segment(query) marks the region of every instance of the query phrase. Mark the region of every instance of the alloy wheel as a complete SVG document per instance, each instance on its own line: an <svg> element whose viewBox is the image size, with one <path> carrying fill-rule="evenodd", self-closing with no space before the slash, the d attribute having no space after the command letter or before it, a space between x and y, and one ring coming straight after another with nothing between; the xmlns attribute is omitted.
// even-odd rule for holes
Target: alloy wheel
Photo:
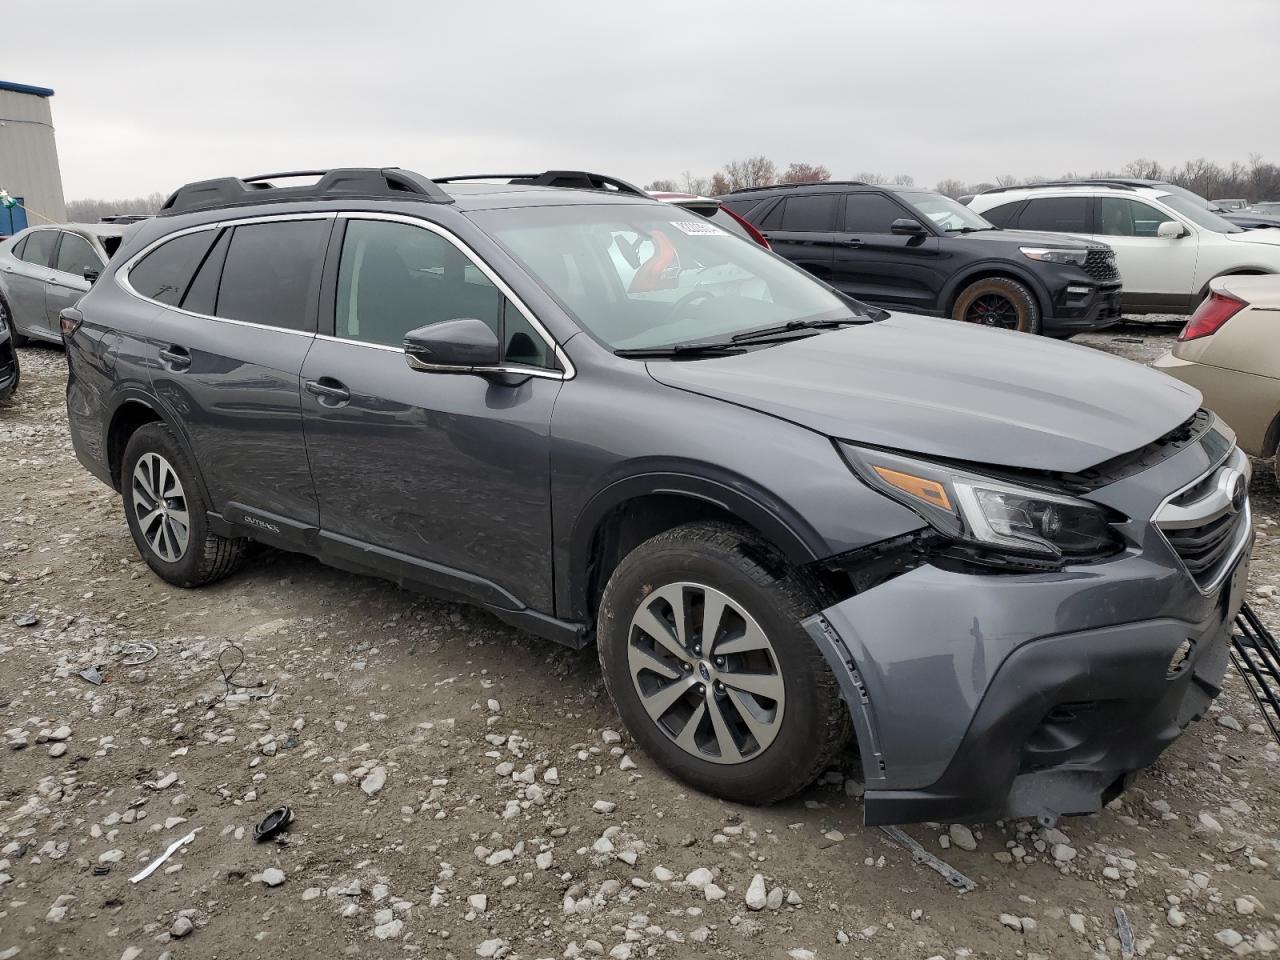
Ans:
<svg viewBox="0 0 1280 960"><path fill-rule="evenodd" d="M678 581L648 593L633 616L628 633L628 666L640 703L660 730L684 751L702 760L733 765L753 759L769 747L780 731L785 707L784 684L777 657L766 635L749 613L723 592L702 584Z"/></svg>
<svg viewBox="0 0 1280 960"><path fill-rule="evenodd" d="M140 532L152 551L162 560L173 563L181 559L187 551L190 532L190 520L185 492L178 476L172 465L160 454L149 452L143 454L136 463L132 478L132 501Z"/></svg>
<svg viewBox="0 0 1280 960"><path fill-rule="evenodd" d="M976 298L969 306L965 314L965 321L977 324L1013 330L1018 329L1018 315L1014 304L1000 294L986 294Z"/></svg>

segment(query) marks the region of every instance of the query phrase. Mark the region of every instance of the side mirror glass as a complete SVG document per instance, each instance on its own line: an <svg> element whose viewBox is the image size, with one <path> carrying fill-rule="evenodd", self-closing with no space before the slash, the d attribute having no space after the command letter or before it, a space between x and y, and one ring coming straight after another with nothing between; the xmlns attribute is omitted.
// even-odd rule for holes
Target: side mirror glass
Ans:
<svg viewBox="0 0 1280 960"><path fill-rule="evenodd" d="M894 220L891 225L891 233L897 235L919 236L927 233L926 228L917 220L913 218L900 218Z"/></svg>
<svg viewBox="0 0 1280 960"><path fill-rule="evenodd" d="M97 268L90 266L86 266L83 270L83 276L85 280L92 284L100 277L101 271Z"/></svg>
<svg viewBox="0 0 1280 960"><path fill-rule="evenodd" d="M1157 237L1167 239L1178 239L1188 235L1188 231L1184 225L1180 223L1171 221L1166 221L1159 224L1157 231Z"/></svg>
<svg viewBox="0 0 1280 960"><path fill-rule="evenodd" d="M405 337L404 346L407 361L414 369L446 373L469 373L478 368L490 368L498 366L501 360L501 346L494 330L483 321L475 318L459 318L411 330Z"/></svg>

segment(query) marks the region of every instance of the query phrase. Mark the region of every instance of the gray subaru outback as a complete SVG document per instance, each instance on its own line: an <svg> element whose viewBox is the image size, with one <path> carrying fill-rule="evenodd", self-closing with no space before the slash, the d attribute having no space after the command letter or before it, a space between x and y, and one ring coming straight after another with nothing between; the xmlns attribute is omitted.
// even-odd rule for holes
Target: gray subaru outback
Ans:
<svg viewBox="0 0 1280 960"><path fill-rule="evenodd" d="M150 567L167 582L194 588L232 573L252 540L481 605L515 626L572 647L596 644L607 688L631 733L660 764L695 787L738 802L770 803L801 789L851 747L860 759L868 824L1096 812L1205 710L1224 679L1230 623L1241 606L1251 542L1247 460L1194 390L1143 367L1082 348L866 307L707 220L588 174L436 181L400 169L349 169L188 184L128 239L81 302L61 315L70 368L67 403L75 449L88 470L120 491L131 536Z"/></svg>

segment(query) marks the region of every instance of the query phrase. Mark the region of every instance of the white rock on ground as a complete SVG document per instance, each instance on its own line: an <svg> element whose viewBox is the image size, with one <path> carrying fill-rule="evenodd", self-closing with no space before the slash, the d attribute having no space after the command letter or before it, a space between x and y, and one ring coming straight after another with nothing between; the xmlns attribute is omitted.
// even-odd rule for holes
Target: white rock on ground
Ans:
<svg viewBox="0 0 1280 960"><path fill-rule="evenodd" d="M266 885L270 887L275 887L284 883L286 879L284 872L278 868L271 867L263 871L261 875L261 881Z"/></svg>
<svg viewBox="0 0 1280 960"><path fill-rule="evenodd" d="M745 904L750 910L759 911L766 907L768 896L764 877L760 874L756 874L750 883L745 895Z"/></svg>

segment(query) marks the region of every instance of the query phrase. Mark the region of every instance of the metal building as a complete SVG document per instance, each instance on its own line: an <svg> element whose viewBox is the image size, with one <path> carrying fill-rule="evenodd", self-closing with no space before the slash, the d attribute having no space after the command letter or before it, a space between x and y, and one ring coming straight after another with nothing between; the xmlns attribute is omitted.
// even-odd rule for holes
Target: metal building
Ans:
<svg viewBox="0 0 1280 960"><path fill-rule="evenodd" d="M56 221L65 221L66 213L49 98L55 94L52 89L0 80L0 187L19 200L21 207L0 208L0 234L9 234L31 223L43 222L41 217ZM34 213L27 216L23 208Z"/></svg>

